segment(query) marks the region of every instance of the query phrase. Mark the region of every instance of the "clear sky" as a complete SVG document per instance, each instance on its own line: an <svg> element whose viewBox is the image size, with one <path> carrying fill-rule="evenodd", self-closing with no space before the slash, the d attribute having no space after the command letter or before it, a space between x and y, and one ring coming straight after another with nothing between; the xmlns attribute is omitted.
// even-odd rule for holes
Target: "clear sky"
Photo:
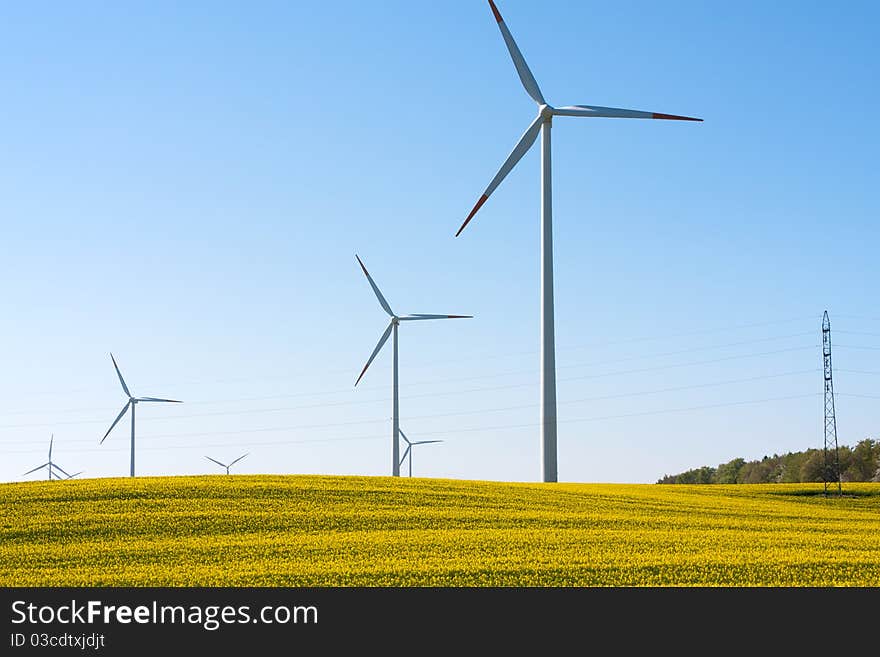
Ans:
<svg viewBox="0 0 880 657"><path fill-rule="evenodd" d="M471 320L408 323L401 330L401 426L411 439L445 440L416 450L415 476L524 481L540 480L538 424L539 148L531 150L458 239L453 234L534 115L485 0L340 2L6 2L0 10L0 226L0 373L0 480L13 481L44 460L50 434L55 434L55 459L65 470L95 477L128 475L128 423L97 444L125 401L109 357L112 350L134 395L182 398L182 406L140 404L138 411L138 475L219 473L204 455L227 461L249 451L238 473L390 474L390 348L378 357L357 389L352 385L385 326L385 318L354 258L359 254L396 312L474 314ZM820 314L832 313L840 443L880 436L880 360L878 151L877 2L599 2L499 0L499 7L550 104L594 104L704 117L705 123L558 118L554 122L554 206L560 481L650 482L687 468L822 446Z"/></svg>

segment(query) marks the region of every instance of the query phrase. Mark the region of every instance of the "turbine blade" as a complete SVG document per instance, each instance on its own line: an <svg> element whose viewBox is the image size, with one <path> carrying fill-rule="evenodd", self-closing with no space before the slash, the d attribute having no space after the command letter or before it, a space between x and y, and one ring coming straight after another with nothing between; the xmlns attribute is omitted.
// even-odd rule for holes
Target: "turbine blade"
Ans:
<svg viewBox="0 0 880 657"><path fill-rule="evenodd" d="M230 467L244 458L249 454L247 453L239 457L230 463L229 466Z"/></svg>
<svg viewBox="0 0 880 657"><path fill-rule="evenodd" d="M52 434L50 438L50 444L48 456L50 464L51 463L52 451L54 439L54 434Z"/></svg>
<svg viewBox="0 0 880 657"><path fill-rule="evenodd" d="M443 319L472 318L474 316L450 315L427 314L413 314L399 317L399 321L409 321L424 320Z"/></svg>
<svg viewBox="0 0 880 657"><path fill-rule="evenodd" d="M553 108L553 114L563 116L588 117L619 118L653 119L691 121L702 122L704 119L660 113L606 107L581 105Z"/></svg>
<svg viewBox="0 0 880 657"><path fill-rule="evenodd" d="M25 476L43 468L51 464L45 463L27 472L22 474L21 476Z"/></svg>
<svg viewBox="0 0 880 657"><path fill-rule="evenodd" d="M528 66L515 41L493 1L489 0L489 3L502 35L522 83L525 89L532 99L540 105L544 105L545 101L536 81Z"/></svg>
<svg viewBox="0 0 880 657"><path fill-rule="evenodd" d="M411 449L411 446L408 446L404 452L402 456L398 465L402 465Z"/></svg>
<svg viewBox="0 0 880 657"><path fill-rule="evenodd" d="M389 324L367 362L354 385L356 386L364 375L367 369L390 336L394 324L390 323Z"/></svg>
<svg viewBox="0 0 880 657"><path fill-rule="evenodd" d="M457 237L463 230L497 187L529 149L535 141L541 128L543 118L540 114L526 130L498 172L475 205L455 235Z"/></svg>
<svg viewBox="0 0 880 657"><path fill-rule="evenodd" d="M398 429L399 433L403 438L408 445L410 445L412 444L408 439L402 430Z"/></svg>
<svg viewBox="0 0 880 657"><path fill-rule="evenodd" d="M53 462L50 467L58 470L69 478L70 476L65 470Z"/></svg>
<svg viewBox="0 0 880 657"><path fill-rule="evenodd" d="M131 402L127 402L104 436L98 444L102 444L103 442L112 430L115 427L125 414L129 407Z"/></svg>
<svg viewBox="0 0 880 657"><path fill-rule="evenodd" d="M208 456L205 456L205 458L225 468L227 467L225 464L218 461Z"/></svg>
<svg viewBox="0 0 880 657"><path fill-rule="evenodd" d="M160 398L144 397L136 398L136 401L141 402L159 402L180 403L184 403L179 400L166 399Z"/></svg>
<svg viewBox="0 0 880 657"><path fill-rule="evenodd" d="M355 255L374 292L378 299L381 306L389 316L393 317L394 314L388 303L375 283L363 263L357 255Z"/></svg>
<svg viewBox="0 0 880 657"><path fill-rule="evenodd" d="M66 478L70 479L74 478L83 473L83 471L79 471L81 472L74 473L73 475L70 475Z"/></svg>
<svg viewBox="0 0 880 657"><path fill-rule="evenodd" d="M131 399L131 394L122 376L114 357L111 352L111 357L115 369L123 389L126 395Z"/></svg>
<svg viewBox="0 0 880 657"><path fill-rule="evenodd" d="M444 441L440 440L426 440L424 441L418 441L411 444L415 445L428 444L437 443L441 443Z"/></svg>

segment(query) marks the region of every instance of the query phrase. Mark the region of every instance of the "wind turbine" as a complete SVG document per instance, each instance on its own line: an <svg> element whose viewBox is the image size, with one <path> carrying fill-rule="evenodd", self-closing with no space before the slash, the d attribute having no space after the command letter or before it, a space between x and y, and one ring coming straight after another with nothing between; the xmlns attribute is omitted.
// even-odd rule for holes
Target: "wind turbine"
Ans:
<svg viewBox="0 0 880 657"><path fill-rule="evenodd" d="M439 443L444 442L440 440L410 441L401 430L400 433L407 445L407 447L402 456L400 462L401 466L403 462L409 455L409 477L412 478L412 448L416 445Z"/></svg>
<svg viewBox="0 0 880 657"><path fill-rule="evenodd" d="M43 468L47 468L48 474L48 478L51 482L54 473L56 479L62 479L55 470L59 471L64 475L67 480L77 476L83 472L78 472L72 475L69 474L58 465L52 461L52 453L54 438L54 434L52 434L50 438L50 443L48 455L48 462L30 470L21 476L25 476Z"/></svg>
<svg viewBox="0 0 880 657"><path fill-rule="evenodd" d="M393 355L392 374L392 476L400 476L400 466L402 462L400 458L399 439L400 430L399 423L399 395L398 372L398 327L401 321L410 321L442 319L472 318L472 316L437 314L414 314L399 316L395 314L368 272L360 258L356 255L358 261L383 310L390 316L390 323L380 338L374 350L366 363L355 384L357 385L374 359L387 341L389 336L393 335L392 346Z"/></svg>
<svg viewBox="0 0 880 657"><path fill-rule="evenodd" d="M112 424L99 443L101 445L109 435L112 430L122 418L128 409L131 408L131 437L130 460L130 476L135 477L135 412L136 404L140 402L154 402L183 403L177 400L148 397L136 397L132 396L122 376L114 357L111 352L111 359L124 392L128 396L128 400L117 417Z"/></svg>
<svg viewBox="0 0 880 657"><path fill-rule="evenodd" d="M530 148L541 132L541 277L540 422L543 482L557 482L557 433L554 322L551 165L551 125L553 116L626 118L698 121L703 119L659 113L586 105L554 107L547 103L493 0L488 1L521 81L527 93L538 104L538 114L526 130L502 166L478 200L456 233L457 238L488 198Z"/></svg>
<svg viewBox="0 0 880 657"><path fill-rule="evenodd" d="M219 465L225 469L228 476L230 474L229 470L233 465L246 457L250 453L246 453L234 460L228 465L220 462L218 460L214 459L209 456L205 456L205 458Z"/></svg>

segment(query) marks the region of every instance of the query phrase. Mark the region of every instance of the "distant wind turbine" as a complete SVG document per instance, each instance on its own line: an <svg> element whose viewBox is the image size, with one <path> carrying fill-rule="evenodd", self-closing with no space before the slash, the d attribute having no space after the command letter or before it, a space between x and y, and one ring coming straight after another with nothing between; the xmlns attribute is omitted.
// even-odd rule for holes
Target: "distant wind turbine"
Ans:
<svg viewBox="0 0 880 657"><path fill-rule="evenodd" d="M407 447L402 456L400 463L402 465L409 455L409 477L412 477L412 451L413 446L418 445L437 443L444 442L440 440L410 441L401 430L400 433L401 436L407 444Z"/></svg>
<svg viewBox="0 0 880 657"><path fill-rule="evenodd" d="M246 457L250 453L245 453L227 465L209 456L205 456L205 458L226 469L226 474L228 475L230 474L229 470L233 465Z"/></svg>
<svg viewBox="0 0 880 657"><path fill-rule="evenodd" d="M54 434L52 434L50 438L50 443L48 455L48 462L30 470L21 476L25 476L46 467L48 474L48 478L51 482L54 473L55 479L62 479L55 470L63 474L65 479L71 479L83 473L79 472L70 475L57 464L52 462L52 454L54 439Z"/></svg>
<svg viewBox="0 0 880 657"><path fill-rule="evenodd" d="M551 142L550 133L553 116L625 118L702 121L702 119L659 113L586 105L553 107L546 102L535 79L493 0L489 0L489 4L520 79L527 93L538 104L538 113L457 231L457 238L488 198L535 142L540 132L542 137L541 172L541 287L540 424L543 482L557 482L557 434L554 313L552 227ZM589 55L595 58L595 52Z"/></svg>
<svg viewBox="0 0 880 657"><path fill-rule="evenodd" d="M136 397L132 396L122 376L114 357L111 352L111 359L124 392L128 396L128 400L123 408L106 433L99 443L101 445L109 435L112 430L119 422L130 407L131 411L131 433L130 456L130 476L135 477L135 412L136 404L140 402L154 402L183 403L177 400L147 397Z"/></svg>
<svg viewBox="0 0 880 657"><path fill-rule="evenodd" d="M358 261L383 310L390 316L390 323L382 335L357 380L355 386L359 383L372 362L387 341L389 336L393 335L392 390L392 476L400 476L400 459L399 436L400 432L399 415L398 355L398 326L401 321L408 321L442 319L472 318L472 316L437 314L414 314L399 316L394 313L367 270L360 258L356 255Z"/></svg>

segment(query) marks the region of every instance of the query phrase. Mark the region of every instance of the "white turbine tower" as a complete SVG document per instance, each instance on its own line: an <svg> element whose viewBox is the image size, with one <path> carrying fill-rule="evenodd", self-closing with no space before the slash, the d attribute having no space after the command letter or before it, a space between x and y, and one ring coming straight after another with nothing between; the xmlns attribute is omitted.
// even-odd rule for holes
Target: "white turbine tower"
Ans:
<svg viewBox="0 0 880 657"><path fill-rule="evenodd" d="M395 314L369 274L361 259L356 255L358 261L382 308L391 318L388 326L380 338L374 350L366 363L355 384L357 385L374 359L387 341L389 337L393 335L392 346L393 357L392 368L392 476L400 476L400 465L402 461L400 457L399 440L400 429L399 416L398 349L398 327L400 322L407 321L442 319L473 318L471 316L436 314L414 314L399 316Z"/></svg>
<svg viewBox="0 0 880 657"><path fill-rule="evenodd" d="M444 442L441 440L410 441L401 430L400 433L407 445L407 447L402 456L400 462L401 465L409 456L409 477L412 478L412 460L413 446L418 445L438 443Z"/></svg>
<svg viewBox="0 0 880 657"><path fill-rule="evenodd" d="M54 473L55 479L62 479L54 469L58 471L64 475L66 479L71 479L83 473L79 472L70 475L57 464L52 461L52 454L54 438L54 434L52 434L50 438L50 443L48 455L48 462L30 470L21 476L25 476L43 468L47 468L48 478L51 482Z"/></svg>
<svg viewBox="0 0 880 657"><path fill-rule="evenodd" d="M227 465L209 456L205 456L205 458L226 469L226 474L229 475L230 473L229 471L232 466L246 457L248 454L247 452Z"/></svg>
<svg viewBox="0 0 880 657"><path fill-rule="evenodd" d="M658 113L587 105L552 107L545 100L532 74L493 1L488 1L521 81L527 93L538 104L538 113L497 173L478 200L457 232L457 238L488 198L542 133L541 178L541 276L540 422L543 482L557 482L557 432L554 326L552 224L551 161L551 125L553 116L627 118L702 121L696 118Z"/></svg>
<svg viewBox="0 0 880 657"><path fill-rule="evenodd" d="M128 396L128 400L119 414L98 444L102 444L112 430L119 422L130 407L131 411L131 432L130 455L130 476L135 477L135 409L138 402L152 402L183 403L177 400L148 397L136 397L132 396L122 376L114 357L111 352L111 359L124 392Z"/></svg>

